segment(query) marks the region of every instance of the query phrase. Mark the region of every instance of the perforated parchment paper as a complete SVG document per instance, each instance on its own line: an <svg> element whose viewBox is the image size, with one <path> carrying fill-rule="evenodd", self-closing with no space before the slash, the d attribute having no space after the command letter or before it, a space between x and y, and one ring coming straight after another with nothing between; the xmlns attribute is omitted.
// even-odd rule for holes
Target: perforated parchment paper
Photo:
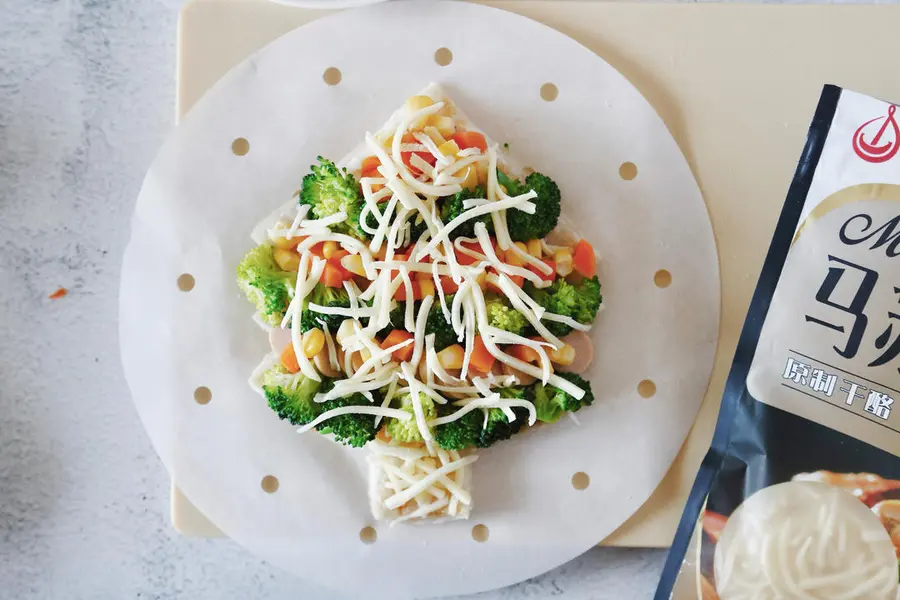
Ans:
<svg viewBox="0 0 900 600"><path fill-rule="evenodd" d="M711 370L719 317L719 282L714 239L702 198L683 155L654 110L620 74L584 47L546 26L499 10L458 2L392 2L322 18L281 38L233 70L196 105L162 149L148 174L136 206L131 241L124 258L120 308L121 357L138 411L161 458L186 496L226 534L272 563L324 585L369 596L411 597L469 593L509 584L544 572L580 554L621 525L650 495L676 455L696 415ZM251 228L293 194L317 153L337 159L357 145L366 131L376 130L403 101L431 81L438 81L466 114L522 163L553 176L562 189L565 215L603 256L600 271L606 307L592 333L597 355L588 375L598 401L578 414L580 426L569 420L523 433L482 453L474 466L474 508L471 520L437 525L387 527L371 521L366 494L365 451L344 448L317 434L300 435L276 417L246 383L249 375L268 348L267 335L252 321L252 309L236 288L233 272L251 243ZM365 525L377 528L376 543L362 544L358 535ZM479 543L471 535L476 522L488 526L489 540ZM453 52L449 66L438 66L434 53L441 47ZM587 473L591 485L579 491L571 483L574 473ZM340 83L329 86L322 78L327 68L340 69ZM260 483L268 474L278 479L278 490L269 494ZM176 283L184 273L193 276L194 287L187 293ZM236 155L232 145L237 138L248 140L249 153ZM542 99L541 89L551 82L559 92L553 100ZM194 401L198 387L211 391L209 403Z"/></svg>

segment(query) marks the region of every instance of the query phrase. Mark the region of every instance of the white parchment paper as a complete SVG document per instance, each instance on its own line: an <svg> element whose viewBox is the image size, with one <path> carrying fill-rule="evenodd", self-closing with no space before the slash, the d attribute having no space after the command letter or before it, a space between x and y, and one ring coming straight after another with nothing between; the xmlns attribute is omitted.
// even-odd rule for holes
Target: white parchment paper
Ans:
<svg viewBox="0 0 900 600"><path fill-rule="evenodd" d="M262 557L305 578L358 595L401 598L469 593L509 584L544 572L578 555L616 529L647 499L673 461L695 417L711 371L719 318L719 281L714 238L702 198L683 155L654 110L620 74L590 51L552 29L507 12L459 2L393 2L322 18L281 38L233 70L198 103L161 150L147 176L136 208L121 281L120 330L123 365L138 411L161 458L186 496L221 530ZM245 382L269 345L233 280L236 266L250 246L249 229L292 195L317 154L339 159L413 93L436 80L476 124L509 147L516 159L553 177L562 189L566 216L604 257L600 270L606 307L591 335L597 350L589 376L598 401L578 414L580 426L566 419L522 434L485 452L475 465L475 506L471 521L429 526L380 526L371 522L367 504L364 451L344 449L320 435L297 436L292 426L279 420ZM364 525L377 526L378 542L364 546L357 535ZM321 77L328 66L341 69L341 84L328 87ZM672 272L672 286L660 290L652 279L659 268ZM437 66L432 55L441 46L454 52L450 66ZM618 167L627 160L639 167L634 181L621 180ZM559 96L551 103L540 98L540 87L549 81L558 86ZM490 540L473 542L470 529L478 522L489 526ZM275 475L281 483L276 493L266 494L259 484L264 475ZM576 471L590 475L590 487L578 492L569 482ZM639 397L637 385L651 378L658 388L653 398ZM183 272L195 276L196 287L182 293L175 282ZM230 146L238 136L249 140L250 153L236 157ZM211 389L212 401L200 406L192 397L199 385Z"/></svg>

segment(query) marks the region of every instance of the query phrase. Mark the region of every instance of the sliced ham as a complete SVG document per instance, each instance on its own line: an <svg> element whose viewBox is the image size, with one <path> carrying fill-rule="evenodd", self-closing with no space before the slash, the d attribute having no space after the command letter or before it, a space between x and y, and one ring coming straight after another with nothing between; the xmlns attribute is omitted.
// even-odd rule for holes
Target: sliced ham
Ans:
<svg viewBox="0 0 900 600"><path fill-rule="evenodd" d="M580 374L584 373L589 367L593 359L594 353L593 344L586 332L574 331L563 338L562 341L572 346L575 351L575 358L571 365L558 367L558 371Z"/></svg>

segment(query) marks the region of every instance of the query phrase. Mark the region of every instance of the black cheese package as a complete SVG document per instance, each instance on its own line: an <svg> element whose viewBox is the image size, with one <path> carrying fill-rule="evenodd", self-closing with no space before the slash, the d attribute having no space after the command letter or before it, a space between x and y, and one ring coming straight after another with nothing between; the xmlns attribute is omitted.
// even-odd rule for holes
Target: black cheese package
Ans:
<svg viewBox="0 0 900 600"><path fill-rule="evenodd" d="M895 600L898 596L898 557L900 550L900 294L900 132L896 105L833 86L825 86L798 166L789 190L743 328L727 383L712 444L697 476L657 590L655 600Z"/></svg>

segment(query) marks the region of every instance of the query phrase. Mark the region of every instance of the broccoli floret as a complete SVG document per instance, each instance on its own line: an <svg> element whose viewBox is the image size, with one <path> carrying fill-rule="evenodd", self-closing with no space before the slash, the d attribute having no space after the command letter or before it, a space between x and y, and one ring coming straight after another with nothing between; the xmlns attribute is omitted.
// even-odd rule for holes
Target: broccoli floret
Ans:
<svg viewBox="0 0 900 600"><path fill-rule="evenodd" d="M488 409L488 417L487 424L481 431L478 439L476 445L481 448L487 448L500 441L506 440L519 431L527 421L528 417L528 410L519 406L512 409L516 417L514 421L510 422L502 410L497 408Z"/></svg>
<svg viewBox="0 0 900 600"><path fill-rule="evenodd" d="M446 321L437 297L426 319L425 330L425 335L435 334L434 348L438 352L451 345L458 343L457 334L452 328L452 324ZM406 304L398 301L398 306L390 312L390 323L378 333L382 337L394 329L405 329L405 314ZM452 304L453 295L445 297L448 305ZM418 302L415 306L416 315L418 313Z"/></svg>
<svg viewBox="0 0 900 600"><path fill-rule="evenodd" d="M308 303L313 303L323 306L349 308L350 304L349 296L345 288L334 288L326 286L320 283L316 285L305 299ZM334 315L319 313L305 307L301 316L301 331L305 332L311 329L322 327L318 320L325 322L331 333L335 333L347 316L341 315Z"/></svg>
<svg viewBox="0 0 900 600"><path fill-rule="evenodd" d="M540 173L532 173L526 177L524 183L514 180L498 170L498 182L505 187L509 195L519 195L525 193L529 190L534 190L538 196L533 200L536 207L535 214L530 214L517 209L508 210L506 214L508 230L513 241L525 241L544 238L548 234L556 227L561 212L561 195L558 186L552 179Z"/></svg>
<svg viewBox="0 0 900 600"><path fill-rule="evenodd" d="M290 375L280 363L268 371L263 376L263 390L271 409L282 419L288 420L291 424L299 426L307 424L316 418L321 412L321 405L314 401L314 396L323 384L302 375Z"/></svg>
<svg viewBox="0 0 900 600"><path fill-rule="evenodd" d="M505 298L492 294L485 298L488 322L489 325L517 335L523 335L528 329L530 324L522 313L513 308Z"/></svg>
<svg viewBox="0 0 900 600"><path fill-rule="evenodd" d="M532 400L535 406L538 420L548 423L556 422L566 412L577 412L581 407L591 405L594 399L590 384L577 374L561 372L556 374L567 380L585 391L585 395L579 400L562 390L554 386L545 386L539 382L533 385Z"/></svg>
<svg viewBox="0 0 900 600"><path fill-rule="evenodd" d="M250 251L237 268L237 279L239 286L254 305L265 322L272 326L280 325L290 301L290 294L296 283L296 273L281 271L274 259L274 248L266 243Z"/></svg>
<svg viewBox="0 0 900 600"><path fill-rule="evenodd" d="M446 450L454 450L458 451L477 446L481 434L484 417L482 410L473 410L455 421L436 426L433 433L435 441L440 447ZM453 410L446 410L447 415L460 407L452 407Z"/></svg>
<svg viewBox="0 0 900 600"><path fill-rule="evenodd" d="M386 422L386 428L387 432L393 440L404 443L409 443L422 442L423 438L417 424L412 396L407 394L401 398L400 409L410 414L412 418L405 421L399 419L389 418ZM426 420L434 419L437 415L435 405L431 398L424 395L420 394L421 403Z"/></svg>
<svg viewBox="0 0 900 600"><path fill-rule="evenodd" d="M364 201L359 185L355 178L344 169L340 169L331 161L318 156L319 165L311 165L311 172L304 177L300 194L299 203L311 206L310 214L318 220L343 211L348 216L345 221L331 226L332 231L359 236L365 235L359 221Z"/></svg>
<svg viewBox="0 0 900 600"><path fill-rule="evenodd" d="M434 345L435 351L439 352L449 346L458 343L458 338L457 334L454 330L451 323L447 321L443 313L439 300L436 298L428 315L425 326L425 335L435 334ZM449 307L452 304L453 296L451 295L446 297L446 301Z"/></svg>
<svg viewBox="0 0 900 600"><path fill-rule="evenodd" d="M526 293L549 312L570 317L582 324L588 324L593 323L602 301L598 276L589 279L585 279L574 285L567 282L565 278L557 278L549 287L539 289L528 283L525 289ZM558 337L564 336L571 332L571 327L562 323L551 321L542 321L549 331Z"/></svg>
<svg viewBox="0 0 900 600"><path fill-rule="evenodd" d="M320 424L317 428L320 432L333 434L335 439L343 444L355 447L361 447L376 437L377 432L372 415L360 414L346 414L331 418ZM324 402L320 404L322 412L346 406L372 405L362 393L355 393L348 396Z"/></svg>
<svg viewBox="0 0 900 600"><path fill-rule="evenodd" d="M377 333L376 336L382 339L395 329L405 329L405 302L398 302L396 307L391 310L389 314L389 323Z"/></svg>
<svg viewBox="0 0 900 600"><path fill-rule="evenodd" d="M448 450L461 450L472 447L487 448L499 441L509 439L527 423L529 413L527 409L522 407L511 408L517 418L511 423L502 410L497 408L473 410L459 419L436 427L434 433L435 442L442 448ZM521 388L501 388L500 395L504 398L518 398L527 399L526 389ZM446 405L438 408L442 416L461 410L458 406ZM485 410L489 414L485 425Z"/></svg>
<svg viewBox="0 0 900 600"><path fill-rule="evenodd" d="M467 210L463 206L464 201L470 199L485 198L486 194L483 186L478 186L471 190L465 188L452 196L442 197L439 201L441 221L446 224ZM493 232L493 221L489 214L466 221L449 234L450 239L455 239L459 237L475 237L474 229L477 222L483 222L487 228L488 232Z"/></svg>

